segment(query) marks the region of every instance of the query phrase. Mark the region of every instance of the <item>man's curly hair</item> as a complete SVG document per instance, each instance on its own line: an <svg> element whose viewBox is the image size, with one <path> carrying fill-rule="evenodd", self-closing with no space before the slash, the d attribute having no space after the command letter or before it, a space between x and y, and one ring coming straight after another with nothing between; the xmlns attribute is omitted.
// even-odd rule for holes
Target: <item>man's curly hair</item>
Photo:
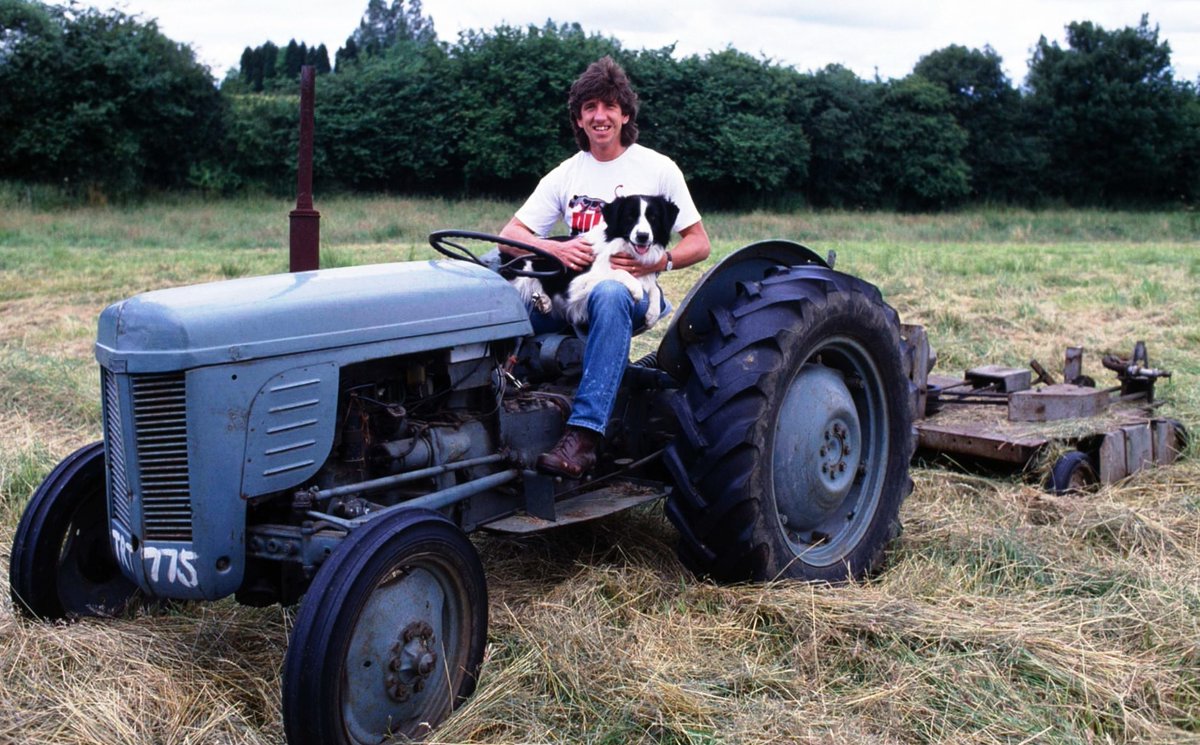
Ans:
<svg viewBox="0 0 1200 745"><path fill-rule="evenodd" d="M638 135L636 120L638 108L638 99L624 70L611 57L606 55L589 66L572 85L569 93L568 106L571 124L577 143L583 151L590 151L590 144L586 132L578 125L584 103L597 98L610 105L618 105L623 115L629 115L629 121L622 126L620 141L623 147L628 147L636 142Z"/></svg>

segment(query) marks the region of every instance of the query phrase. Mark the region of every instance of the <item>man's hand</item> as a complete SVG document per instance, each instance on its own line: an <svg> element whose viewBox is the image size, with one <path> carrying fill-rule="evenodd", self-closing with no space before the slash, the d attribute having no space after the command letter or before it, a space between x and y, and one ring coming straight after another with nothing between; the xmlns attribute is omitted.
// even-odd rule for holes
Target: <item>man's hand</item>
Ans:
<svg viewBox="0 0 1200 745"><path fill-rule="evenodd" d="M611 265L614 270L623 270L635 277L639 277L656 273L663 270L665 266L665 255L658 260L655 264L649 265L643 264L627 254L623 253L617 253L610 256L610 261Z"/></svg>
<svg viewBox="0 0 1200 745"><path fill-rule="evenodd" d="M592 264L595 258L593 249L590 243L581 236L576 236L567 241L561 242L548 242L548 246L554 246L549 250L557 256L569 270L582 271Z"/></svg>
<svg viewBox="0 0 1200 745"><path fill-rule="evenodd" d="M582 271L594 262L594 251L590 243L581 235L562 242L544 239L538 236L514 216L500 232L499 236L529 244L557 257L569 270ZM511 256L526 255L527 252L509 246L501 246L501 251Z"/></svg>

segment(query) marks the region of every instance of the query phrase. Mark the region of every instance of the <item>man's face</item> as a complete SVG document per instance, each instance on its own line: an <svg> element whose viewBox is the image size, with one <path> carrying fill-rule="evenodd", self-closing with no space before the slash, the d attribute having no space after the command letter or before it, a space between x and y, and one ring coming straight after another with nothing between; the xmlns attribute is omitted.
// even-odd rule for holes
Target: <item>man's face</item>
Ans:
<svg viewBox="0 0 1200 745"><path fill-rule="evenodd" d="M604 153L621 147L620 142L621 129L630 119L629 115L623 113L619 105L614 102L606 102L600 99L589 99L582 104L580 116L576 123L586 134L593 153Z"/></svg>

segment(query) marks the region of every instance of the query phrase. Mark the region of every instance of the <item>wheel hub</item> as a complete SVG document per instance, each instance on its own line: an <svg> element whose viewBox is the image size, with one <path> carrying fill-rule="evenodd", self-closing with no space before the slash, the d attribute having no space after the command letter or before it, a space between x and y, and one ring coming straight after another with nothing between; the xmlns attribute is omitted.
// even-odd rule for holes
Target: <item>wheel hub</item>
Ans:
<svg viewBox="0 0 1200 745"><path fill-rule="evenodd" d="M398 702L405 702L415 693L420 693L424 688L426 682L436 668L437 661L436 638L432 628L426 621L416 621L407 626L392 647L385 678L385 686L389 697Z"/></svg>
<svg viewBox="0 0 1200 745"><path fill-rule="evenodd" d="M827 510L837 506L841 500L835 497L843 496L853 479L857 464L859 447L851 433L849 425L840 418L836 418L824 428L823 438L825 443L819 447L817 456L821 481L828 484L828 490L820 490L814 495L820 506Z"/></svg>
<svg viewBox="0 0 1200 745"><path fill-rule="evenodd" d="M836 514L850 492L858 475L862 452L862 434L856 407L841 373L828 367L810 363L795 376L779 411L773 453L773 482L779 519L786 532L812 543L811 533Z"/></svg>

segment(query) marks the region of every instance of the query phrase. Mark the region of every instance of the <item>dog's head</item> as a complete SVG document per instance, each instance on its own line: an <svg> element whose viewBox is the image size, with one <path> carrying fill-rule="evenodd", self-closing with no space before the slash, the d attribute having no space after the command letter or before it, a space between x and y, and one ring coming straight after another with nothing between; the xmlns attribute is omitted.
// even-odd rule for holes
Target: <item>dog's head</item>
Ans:
<svg viewBox="0 0 1200 745"><path fill-rule="evenodd" d="M653 246L661 250L667 246L680 208L664 196L629 195L618 197L603 207L602 212L605 223L605 236L607 240L622 240L629 243L638 259L644 257Z"/></svg>

